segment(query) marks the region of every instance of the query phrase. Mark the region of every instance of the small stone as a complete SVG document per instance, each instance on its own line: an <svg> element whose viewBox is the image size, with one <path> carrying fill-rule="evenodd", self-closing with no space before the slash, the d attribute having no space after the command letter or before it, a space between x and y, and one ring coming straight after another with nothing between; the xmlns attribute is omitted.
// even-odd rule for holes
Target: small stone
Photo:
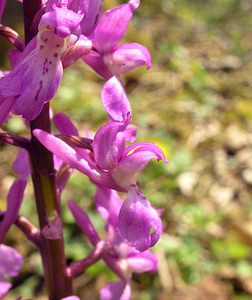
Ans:
<svg viewBox="0 0 252 300"><path fill-rule="evenodd" d="M191 196L196 185L198 181L198 177L199 177L197 173L190 171L191 172L186 172L179 175L178 178L178 184L181 191L185 196Z"/></svg>
<svg viewBox="0 0 252 300"><path fill-rule="evenodd" d="M230 187L220 186L220 185L216 183L211 187L210 192L209 191L211 197L214 201L216 203L221 207L224 207L229 204L232 199L234 195L234 192L232 188Z"/></svg>
<svg viewBox="0 0 252 300"><path fill-rule="evenodd" d="M247 184L252 185L252 169L246 169L242 172L242 176L244 180Z"/></svg>

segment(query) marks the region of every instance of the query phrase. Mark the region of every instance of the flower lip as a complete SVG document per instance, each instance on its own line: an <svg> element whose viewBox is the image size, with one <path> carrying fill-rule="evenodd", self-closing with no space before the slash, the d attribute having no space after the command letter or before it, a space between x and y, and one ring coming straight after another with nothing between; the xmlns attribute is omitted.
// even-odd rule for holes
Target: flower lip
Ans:
<svg viewBox="0 0 252 300"><path fill-rule="evenodd" d="M128 195L121 208L119 216L119 229L122 236L130 246L134 247L141 252L145 251L156 244L162 232L162 222L158 213L151 205L150 203L143 195L136 185L132 185L128 193Z"/></svg>

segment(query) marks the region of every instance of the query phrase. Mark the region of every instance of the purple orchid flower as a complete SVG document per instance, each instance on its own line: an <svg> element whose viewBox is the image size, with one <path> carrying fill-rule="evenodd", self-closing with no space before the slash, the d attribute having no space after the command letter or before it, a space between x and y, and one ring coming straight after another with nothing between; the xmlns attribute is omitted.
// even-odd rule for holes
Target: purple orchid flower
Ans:
<svg viewBox="0 0 252 300"><path fill-rule="evenodd" d="M140 0L131 0L127 3L123 4L105 12L102 16L94 32L94 38L92 39L93 47L92 51L83 57L83 60L99 74L105 78L108 79L114 75L118 75L126 72L138 66L146 65L148 69L151 67L151 57L149 51L142 45L134 43L118 45L125 34L129 23L135 10L137 9L140 3Z"/></svg>
<svg viewBox="0 0 252 300"><path fill-rule="evenodd" d="M63 1L57 0L48 2L46 12L42 17L38 26L39 31L37 37L32 40L27 46L21 56L18 56L19 62L15 64L14 68L5 77L0 80L0 125L5 121L10 111L22 116L29 121L35 119L42 109L45 103L51 100L55 94L62 78L63 72L63 65L66 67L85 54L90 51L92 45L89 39L82 35L82 31L90 33L95 28L97 20L97 16L100 12L101 1L88 1L89 5L84 1ZM86 25L81 22L85 19L91 22Z"/></svg>
<svg viewBox="0 0 252 300"><path fill-rule="evenodd" d="M131 117L130 105L124 90L119 81L116 77L112 77L105 85L102 94L102 98L103 104L109 116L110 122L100 128L96 134L92 143L93 153L89 155L89 159L77 150L54 136L40 130L35 130L34 134L46 148L52 152L62 160L86 175L96 184L121 191L127 191L128 195L121 209L119 227L123 236L131 246L136 247L139 251L144 251L155 244L161 235L162 229L162 223L159 214L142 194L136 184L136 174L143 169L152 158L159 160L167 161L161 149L151 143L144 142L136 143L126 147L124 142L131 141L135 138L135 131L128 127Z"/></svg>
<svg viewBox="0 0 252 300"><path fill-rule="evenodd" d="M119 281L113 282L109 284L100 291L100 300L114 300L118 299L125 300L129 300L131 295L130 280L133 272L140 273L149 271L154 273L157 269L157 259L154 254L148 251L140 252L126 244L120 234L119 227L119 213L123 202L115 191L97 186L97 191L95 197L96 206L98 211L105 220L106 222L106 230L107 234L106 241L111 246L108 252L104 253L103 258L110 268L115 263L117 268L119 267L120 271L119 276L121 277ZM72 201L69 201L69 206L77 223L89 239L94 246L100 241L99 237L87 215L83 210ZM96 239L93 238L95 234Z"/></svg>

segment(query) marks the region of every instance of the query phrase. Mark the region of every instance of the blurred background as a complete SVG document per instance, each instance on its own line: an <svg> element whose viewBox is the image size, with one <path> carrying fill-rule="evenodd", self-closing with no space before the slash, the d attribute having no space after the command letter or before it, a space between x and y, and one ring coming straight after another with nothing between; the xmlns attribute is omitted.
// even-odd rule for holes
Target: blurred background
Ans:
<svg viewBox="0 0 252 300"><path fill-rule="evenodd" d="M125 41L142 43L150 49L153 61L152 70L146 71L143 67L124 75L123 79L133 109L133 123L138 126L138 141L150 141L160 145L171 163L167 165L153 161L138 177L138 182L146 196L156 208L163 208L164 233L161 240L153 249L160 262L158 273L134 275L133 285L133 300L211 300L246 300L252 298L252 157L252 51L252 2L248 0L143 0L128 29ZM62 84L56 97L51 103L55 112L62 111L69 115L84 135L84 130L96 131L100 125L106 123L106 116L100 101L100 94L104 81L80 61L65 71ZM98 230L103 233L104 223L96 213L93 201L94 189L83 176L75 172L71 178L62 200L67 255L70 260L81 258L92 249L79 231L66 207L66 201L71 198L79 202L82 207L88 211ZM14 299L18 294L27 299L45 299L43 288L43 278L39 254L17 229L13 228L8 235L7 243L17 248L26 257L22 273L14 282L14 289L6 299ZM99 289L115 277L103 262L99 262L76 280L75 284L81 299L97 299ZM17 152L14 148L0 143L0 209L5 209L5 198L9 187L14 178L11 166ZM2 23L12 26L22 34L22 13L20 4L10 0ZM27 190L21 212L37 224L31 185ZM5 128L20 134L28 134L20 118L13 117ZM9 45L1 38L0 69L8 69L7 52ZM105 9L126 1L105 0Z"/></svg>

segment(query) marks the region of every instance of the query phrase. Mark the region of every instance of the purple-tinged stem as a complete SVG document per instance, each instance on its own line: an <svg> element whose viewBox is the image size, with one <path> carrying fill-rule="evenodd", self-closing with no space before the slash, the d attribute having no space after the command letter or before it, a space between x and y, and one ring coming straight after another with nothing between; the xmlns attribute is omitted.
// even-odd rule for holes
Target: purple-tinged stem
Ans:
<svg viewBox="0 0 252 300"><path fill-rule="evenodd" d="M20 36L19 37L18 33L11 28L3 25L0 25L0 35L4 36L13 46L15 46L18 50L23 51L24 47L25 47L24 42Z"/></svg>
<svg viewBox="0 0 252 300"><path fill-rule="evenodd" d="M31 136L31 148L30 152L31 171L39 220L39 225L41 230L48 225L48 222L53 220L56 216L60 216L60 211L59 202L57 198L55 180L55 172L52 153L47 150L33 135L32 133L34 129L41 129L50 133L49 104L47 103L37 118L30 122ZM64 250L64 242L62 234L58 239L48 239L42 233L41 238L41 245L40 249L43 263L45 279L47 288L48 298L51 300L57 300L72 295L72 278L66 274L66 260ZM25 31L25 39L26 45L38 33L34 30L33 21L35 16L41 9L42 5L41 0L23 0Z"/></svg>
<svg viewBox="0 0 252 300"><path fill-rule="evenodd" d="M2 141L8 144L23 148L27 150L29 150L31 145L30 140L27 139L18 135L5 131L1 129L0 130L0 141Z"/></svg>
<svg viewBox="0 0 252 300"><path fill-rule="evenodd" d="M41 247L40 230L27 219L25 217L21 216L19 216L15 222L15 225L24 233L28 240L32 242L34 244L39 248Z"/></svg>
<svg viewBox="0 0 252 300"><path fill-rule="evenodd" d="M104 252L106 252L108 247L108 243L107 245L106 241L99 241L94 248L90 254L85 258L79 261L73 262L68 268L68 272L69 276L74 277L78 276L80 274L86 270L89 267L95 263L103 257Z"/></svg>

